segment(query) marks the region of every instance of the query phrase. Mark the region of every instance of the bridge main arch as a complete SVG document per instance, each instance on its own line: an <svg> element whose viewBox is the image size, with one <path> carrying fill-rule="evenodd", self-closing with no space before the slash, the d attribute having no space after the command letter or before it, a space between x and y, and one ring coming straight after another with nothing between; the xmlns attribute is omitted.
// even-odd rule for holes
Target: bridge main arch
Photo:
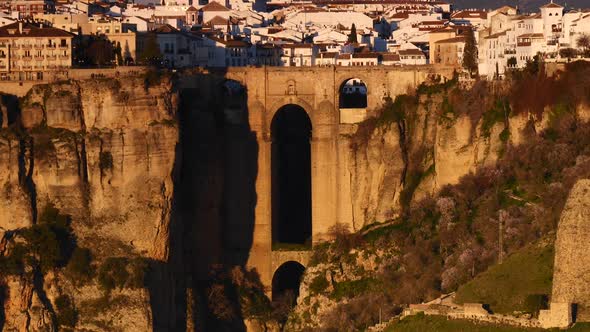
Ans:
<svg viewBox="0 0 590 332"><path fill-rule="evenodd" d="M272 244L311 244L312 228L311 181L311 143L312 123L308 114L300 105L288 104L281 107L274 113L271 124L271 176Z"/></svg>

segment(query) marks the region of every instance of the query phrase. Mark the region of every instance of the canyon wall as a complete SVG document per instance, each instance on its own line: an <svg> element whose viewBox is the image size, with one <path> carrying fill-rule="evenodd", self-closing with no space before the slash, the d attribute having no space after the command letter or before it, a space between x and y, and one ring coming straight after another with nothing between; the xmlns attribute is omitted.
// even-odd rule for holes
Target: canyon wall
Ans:
<svg viewBox="0 0 590 332"><path fill-rule="evenodd" d="M178 131L176 124L176 95L171 92L171 83L165 81L147 88L142 77L127 77L123 80L113 79L74 81L36 86L17 103L11 96L4 96L3 128L0 133L0 221L2 241L1 252L8 254L11 248L10 239L15 230L37 224L39 215L50 204L71 217L71 225L77 246L91 250L94 261L99 263L111 257L139 258L164 262L168 260L170 215L173 189L173 169L177 157ZM116 289L110 295L111 301L101 305L104 294L95 282L80 286L58 273L47 273L39 278L32 272L19 277L8 277L5 285L4 330L30 331L39 330L54 330L57 326L55 301L60 295L67 294L79 310L78 328L93 331L113 330L142 331L150 330L152 323L148 294L145 289Z"/></svg>
<svg viewBox="0 0 590 332"><path fill-rule="evenodd" d="M553 283L553 290L551 299L553 311L554 304L576 304L576 321L588 321L590 317L590 290L588 280L590 269L590 257L587 243L590 230L588 221L590 217L590 180L586 179L577 182L571 191L559 222L557 234Z"/></svg>
<svg viewBox="0 0 590 332"><path fill-rule="evenodd" d="M225 108L221 86L225 76L196 75L183 77L191 83L182 85L164 76L155 84L142 75L118 78L71 81L36 86L20 100L6 94L2 99L0 147L0 256L9 255L19 241L18 230L33 226L49 204L71 217L71 226L78 247L90 249L96 270L112 259L140 260L149 267L144 287L115 287L107 295L97 280L80 285L57 270L42 274L32 271L21 276L5 276L2 283L4 310L0 315L5 330L54 330L58 327L55 300L65 293L78 309L78 328L90 331L117 330L123 331L174 330L201 323L205 314L196 311L206 306L210 267L221 264L256 268L264 285L269 287L273 276L270 260L270 224L259 224L259 216L270 221L270 189L270 168L271 140L268 126L276 109L267 110L261 103L266 97L263 83L250 90L243 107ZM357 231L370 224L392 220L403 212L404 206L433 193L479 167L493 164L502 154L506 145L522 142L531 123L540 129L545 125L525 114L491 120L474 119L454 111L442 112L445 102L441 93L421 94L402 122L378 116L358 124L338 124L337 83L329 101L314 97L327 92L302 93L302 98L278 91L275 106L301 102L317 125L310 144L319 161L311 176L319 179L314 188L325 195L314 197L314 212L321 216L352 215L351 229ZM229 326L203 325L201 330L243 330L245 326L238 324ZM342 220L335 219L319 226L322 232ZM250 79L264 79L265 72L256 69ZM406 84L391 91L392 98L406 90ZM261 253L260 260L252 260L256 249ZM375 104L382 95L370 95ZM416 84L416 74L406 80ZM427 72L419 78L427 80Z"/></svg>

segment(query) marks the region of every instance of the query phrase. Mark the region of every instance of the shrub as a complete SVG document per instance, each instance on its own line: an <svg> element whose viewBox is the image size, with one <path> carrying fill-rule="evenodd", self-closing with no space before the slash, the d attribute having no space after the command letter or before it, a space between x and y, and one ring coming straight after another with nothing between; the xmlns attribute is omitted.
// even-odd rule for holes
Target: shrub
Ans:
<svg viewBox="0 0 590 332"><path fill-rule="evenodd" d="M101 151L99 157L99 167L101 171L113 169L113 158L112 154L108 151Z"/></svg>
<svg viewBox="0 0 590 332"><path fill-rule="evenodd" d="M121 288L125 287L129 274L127 267L128 263L126 258L122 257L108 257L103 263L100 268L98 275L98 282L101 288L108 293L112 290L116 288Z"/></svg>
<svg viewBox="0 0 590 332"><path fill-rule="evenodd" d="M329 285L328 281L323 274L316 276L312 281L309 286L309 289L312 294L317 294L321 293L325 291Z"/></svg>
<svg viewBox="0 0 590 332"><path fill-rule="evenodd" d="M72 328L76 325L78 318L78 314L71 300L67 295L61 295L55 299L55 305L57 313L57 321L58 325L67 327Z"/></svg>
<svg viewBox="0 0 590 332"><path fill-rule="evenodd" d="M145 285L145 277L147 273L148 268L148 264L144 259L140 258L134 258L130 263L130 268L131 272L130 273L127 282L127 287L132 288L143 288Z"/></svg>
<svg viewBox="0 0 590 332"><path fill-rule="evenodd" d="M534 317L538 317L539 311L543 309L548 309L548 296L545 294L531 294L526 296L524 306L526 312L531 313Z"/></svg>
<svg viewBox="0 0 590 332"><path fill-rule="evenodd" d="M344 298L351 298L359 295L363 293L368 291L374 287L377 281L375 279L367 278L351 281L345 281L339 282L334 284L334 290L330 297L338 301Z"/></svg>
<svg viewBox="0 0 590 332"><path fill-rule="evenodd" d="M77 283L81 282L85 282L91 278L93 273L91 263L91 253L89 249L76 247L73 252L67 265L66 266L66 271L71 280Z"/></svg>

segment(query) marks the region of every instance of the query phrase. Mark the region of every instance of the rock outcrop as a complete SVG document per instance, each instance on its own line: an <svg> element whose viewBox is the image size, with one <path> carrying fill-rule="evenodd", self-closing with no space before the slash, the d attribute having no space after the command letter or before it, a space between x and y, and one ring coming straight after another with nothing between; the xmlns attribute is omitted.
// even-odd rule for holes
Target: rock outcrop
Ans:
<svg viewBox="0 0 590 332"><path fill-rule="evenodd" d="M575 318L579 321L590 321L590 248L588 244L590 240L590 180L584 179L577 182L572 189L561 216L558 227L556 244L552 296L551 295L552 309L554 303L575 304L577 308Z"/></svg>
<svg viewBox="0 0 590 332"><path fill-rule="evenodd" d="M176 95L171 93L172 83L164 80L156 86L146 87L142 77L127 77L120 79L72 81L36 86L20 101L20 109L9 110L19 115L10 128L4 128L0 133L0 226L4 252L12 232L37 223L38 216L49 202L63 213L71 216L71 225L78 247L90 249L97 268L108 257L142 258L148 261L166 261L168 257L168 240L173 187L172 173L177 156L178 132L176 121ZM125 289L109 294L110 300L105 304L104 293L95 281L81 288L62 276L46 274L39 279L24 277L7 277L3 285L8 296L4 302L5 318L4 329L20 331L53 330L59 325L56 319L55 298L62 294L69 295L78 311L78 328L90 331L118 330L123 331L146 331L151 329L150 298L146 290ZM7 115L2 122L8 124Z"/></svg>

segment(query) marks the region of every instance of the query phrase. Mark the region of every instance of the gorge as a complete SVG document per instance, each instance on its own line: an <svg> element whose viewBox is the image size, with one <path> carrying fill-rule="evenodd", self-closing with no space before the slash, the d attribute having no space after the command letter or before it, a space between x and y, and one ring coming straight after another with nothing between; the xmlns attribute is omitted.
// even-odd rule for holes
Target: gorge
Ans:
<svg viewBox="0 0 590 332"><path fill-rule="evenodd" d="M301 292L296 311L301 315L317 301L301 304L314 275L304 271L317 256L310 251L331 238L335 225L356 233L392 224L422 201L480 169L496 165L512 147L521 145L552 128L563 114L574 114L575 121L586 122L590 117L587 95L571 97L564 112L554 106L565 103L561 94L521 106L542 91L521 93L522 100L509 99L511 87L501 82L458 82L450 70L364 69L361 73L347 68L266 69L248 68L223 72L191 72L172 74L149 71L109 78L64 81L33 87L25 96L3 95L0 140L0 218L3 298L0 328L9 331L83 330L160 331L214 331L261 330L263 323L278 321L260 309L287 290ZM341 91L345 82L355 77L362 81L367 88L366 107L341 107ZM384 244L380 251L353 264L372 271L385 259L397 255L398 244ZM46 239L61 235L69 244L60 248L51 267L41 263L48 261ZM298 329L319 324L318 317L303 318L301 326L292 320L286 325ZM332 278L344 280L352 273L343 271L332 274ZM478 272L490 264L495 251L478 268ZM529 239L506 245L515 249ZM303 276L304 286L299 290L299 276ZM537 236L549 233L549 226Z"/></svg>

